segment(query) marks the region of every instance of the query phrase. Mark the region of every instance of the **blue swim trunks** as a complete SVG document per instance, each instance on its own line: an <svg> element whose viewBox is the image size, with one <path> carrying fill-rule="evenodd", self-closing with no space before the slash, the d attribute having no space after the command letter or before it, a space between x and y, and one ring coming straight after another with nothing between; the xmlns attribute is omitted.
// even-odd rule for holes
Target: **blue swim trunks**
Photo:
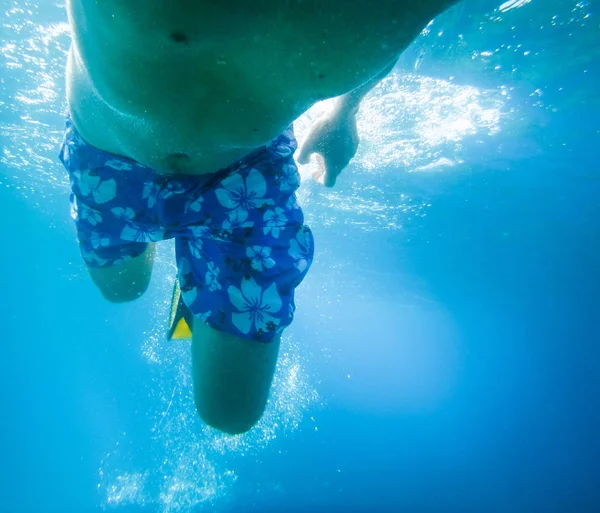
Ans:
<svg viewBox="0 0 600 513"><path fill-rule="evenodd" d="M83 259L90 267L107 267L138 256L147 248L148 242L174 238L179 281L184 301L194 315L215 329L248 339L269 342L292 322L294 310L294 291L306 274L313 260L313 238L294 195L300 181L293 154L297 146L291 127L270 143L228 167L211 174L197 175L163 175L133 160L97 149L83 139L68 118L60 157L69 173L72 191L71 208Z"/></svg>

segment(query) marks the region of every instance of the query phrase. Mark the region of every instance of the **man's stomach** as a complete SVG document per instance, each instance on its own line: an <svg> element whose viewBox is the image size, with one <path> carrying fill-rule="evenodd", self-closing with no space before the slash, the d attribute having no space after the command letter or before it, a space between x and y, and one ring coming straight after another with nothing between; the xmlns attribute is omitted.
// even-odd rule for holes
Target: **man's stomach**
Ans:
<svg viewBox="0 0 600 513"><path fill-rule="evenodd" d="M151 94L152 84L140 83L139 88L145 90L140 95L134 94L135 83L128 94L119 96L115 102L106 91L106 83L98 87L97 80L93 83L84 67L78 65L71 51L67 71L67 89L69 112L75 126L85 141L102 150L130 158L161 173L203 174L215 172L235 162L276 137L300 114L296 108L276 109L282 100L275 101L270 105L250 94L225 94L183 82L177 85L170 91Z"/></svg>

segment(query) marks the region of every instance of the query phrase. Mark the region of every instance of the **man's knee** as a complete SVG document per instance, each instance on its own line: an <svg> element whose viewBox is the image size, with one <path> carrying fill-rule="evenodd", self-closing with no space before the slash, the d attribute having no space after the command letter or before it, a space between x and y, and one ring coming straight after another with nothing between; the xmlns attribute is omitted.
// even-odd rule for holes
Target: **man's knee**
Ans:
<svg viewBox="0 0 600 513"><path fill-rule="evenodd" d="M92 279L105 299L112 303L123 303L132 301L142 296L147 289L149 282L140 284L136 283L124 283L123 280L114 280L111 282L100 282L98 280Z"/></svg>
<svg viewBox="0 0 600 513"><path fill-rule="evenodd" d="M104 268L100 268L88 267L91 278L102 294L109 301L115 303L120 303L132 301L140 297L148 288L151 276L154 257L154 249L153 245L149 245L145 252L134 258L113 266Z"/></svg>
<svg viewBox="0 0 600 513"><path fill-rule="evenodd" d="M246 404L237 410L222 405L218 407L214 407L214 403L208 402L202 397L195 394L195 402L198 413L202 421L211 427L217 429L222 432L232 435L237 435L245 433L252 429L258 422L263 415L266 404L266 399L261 405L252 405Z"/></svg>

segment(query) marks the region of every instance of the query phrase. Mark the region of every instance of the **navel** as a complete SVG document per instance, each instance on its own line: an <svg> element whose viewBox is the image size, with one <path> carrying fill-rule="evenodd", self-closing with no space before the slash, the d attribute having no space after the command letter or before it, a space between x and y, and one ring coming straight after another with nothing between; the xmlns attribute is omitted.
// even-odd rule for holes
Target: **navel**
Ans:
<svg viewBox="0 0 600 513"><path fill-rule="evenodd" d="M183 44L187 44L189 40L186 34L180 31L175 31L170 34L170 39L175 42L178 43Z"/></svg>

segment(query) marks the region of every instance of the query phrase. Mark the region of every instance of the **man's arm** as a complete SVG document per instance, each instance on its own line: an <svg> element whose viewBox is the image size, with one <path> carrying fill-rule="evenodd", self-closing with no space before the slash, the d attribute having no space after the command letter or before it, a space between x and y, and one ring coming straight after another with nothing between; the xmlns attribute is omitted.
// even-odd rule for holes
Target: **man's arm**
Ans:
<svg viewBox="0 0 600 513"><path fill-rule="evenodd" d="M371 79L362 85L338 98L333 110L315 123L311 129L297 159L300 164L307 163L312 154L317 153L322 157L323 166L320 175L317 179L329 187L334 186L338 175L354 156L358 146L358 136L356 128L356 114L360 104L365 95L393 69L396 63L396 58ZM426 0L409 2L405 0L394 0L383 4L393 9L404 21L397 38L396 52L397 58L406 48L412 39L416 38L429 21L454 4L459 0Z"/></svg>
<svg viewBox="0 0 600 513"><path fill-rule="evenodd" d="M363 98L384 78L389 74L398 60L394 58L392 62L367 82L351 91L337 98L333 111L316 122L313 126L297 157L298 164L307 164L312 154L317 153L322 157L323 164L320 175L316 179L327 187L334 187L337 177L355 155L358 147L359 140L356 125L356 114Z"/></svg>

